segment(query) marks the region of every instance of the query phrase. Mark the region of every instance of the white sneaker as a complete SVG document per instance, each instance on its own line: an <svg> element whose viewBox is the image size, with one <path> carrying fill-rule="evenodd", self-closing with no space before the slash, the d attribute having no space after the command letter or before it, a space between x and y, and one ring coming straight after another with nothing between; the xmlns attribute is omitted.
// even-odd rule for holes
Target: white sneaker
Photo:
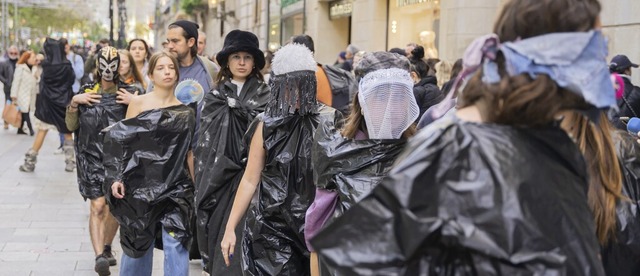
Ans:
<svg viewBox="0 0 640 276"><path fill-rule="evenodd" d="M54 151L54 155L59 155L64 154L64 150L61 148L59 148Z"/></svg>

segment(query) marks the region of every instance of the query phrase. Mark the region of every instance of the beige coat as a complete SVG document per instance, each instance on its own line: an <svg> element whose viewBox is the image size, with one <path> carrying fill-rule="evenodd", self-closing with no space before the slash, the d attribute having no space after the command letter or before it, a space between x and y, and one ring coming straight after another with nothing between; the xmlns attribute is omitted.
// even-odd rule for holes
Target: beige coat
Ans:
<svg viewBox="0 0 640 276"><path fill-rule="evenodd" d="M40 71L38 66L33 66L31 70L26 64L17 64L11 89L11 98L16 98L18 106L21 112L26 113L35 109L35 101L39 86L39 75Z"/></svg>

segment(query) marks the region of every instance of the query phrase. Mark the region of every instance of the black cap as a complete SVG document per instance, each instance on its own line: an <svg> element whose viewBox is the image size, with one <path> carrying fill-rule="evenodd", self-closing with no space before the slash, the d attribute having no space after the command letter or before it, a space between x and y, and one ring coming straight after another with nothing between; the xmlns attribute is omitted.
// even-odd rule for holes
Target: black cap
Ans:
<svg viewBox="0 0 640 276"><path fill-rule="evenodd" d="M197 43L198 37L198 33L199 25L193 22L185 20L180 20L170 24L169 26L176 26L180 27L185 31L187 35L186 39L188 39L194 37Z"/></svg>
<svg viewBox="0 0 640 276"><path fill-rule="evenodd" d="M617 70L616 71L620 70L624 70L630 67L637 68L640 66L637 64L632 63L627 56L623 55L616 55L616 56L612 58L610 66L610 68Z"/></svg>

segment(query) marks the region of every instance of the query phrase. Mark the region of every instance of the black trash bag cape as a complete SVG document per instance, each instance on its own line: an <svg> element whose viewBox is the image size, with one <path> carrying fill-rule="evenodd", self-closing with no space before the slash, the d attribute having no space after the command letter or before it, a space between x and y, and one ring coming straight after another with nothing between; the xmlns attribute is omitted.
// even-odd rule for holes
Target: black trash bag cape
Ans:
<svg viewBox="0 0 640 276"><path fill-rule="evenodd" d="M111 212L120 224L120 238L124 253L131 257L137 258L143 256L150 246L154 246L154 240L161 232L161 226L188 249L191 241L191 229L190 220L194 212L194 186L189 174L186 162L186 156L189 151L195 125L195 117L192 109L182 104L169 107L145 111L133 118L122 120L106 131L104 144L106 177L104 189ZM116 199L111 193L111 184L120 179L125 187L125 199ZM161 249L161 244L155 243L156 247Z"/></svg>
<svg viewBox="0 0 640 276"><path fill-rule="evenodd" d="M230 82L226 82L218 86L218 89L208 93L204 97L204 103L202 108L198 142L194 152L195 156L197 236L198 243L205 266L204 270L214 275L223 275L220 273L241 273L240 258L233 258L229 267L225 266L221 251L220 245L240 180L246 166L248 152L247 147L243 142L243 137L252 122L259 113L263 112L270 96L268 86L264 83L255 78L249 78L238 97L237 87ZM243 224L236 229L237 237L241 237ZM236 246L235 252L240 252L240 242Z"/></svg>
<svg viewBox="0 0 640 276"><path fill-rule="evenodd" d="M60 49L64 47L59 41L49 38L47 38L43 46L46 54L46 58L42 63L42 75L39 89L39 93L36 99L36 107L35 116L41 121L56 126L59 132L64 133L71 133L65 125L66 106L70 103L73 93L72 86L75 80L75 74L71 64L62 53Z"/></svg>
<svg viewBox="0 0 640 276"><path fill-rule="evenodd" d="M478 124L447 117L440 120L418 134L409 144L387 177L367 196L317 235L311 242L323 261L345 275L605 275L598 256L598 246L592 214L587 203L587 186L586 165L575 143L558 127L524 129L492 124Z"/></svg>
<svg viewBox="0 0 640 276"><path fill-rule="evenodd" d="M623 173L623 182L622 193L626 198L619 201L616 206L617 220L617 229L614 240L610 240L608 244L604 246L601 252L602 259L605 271L607 275L629 276L640 275L640 214L638 214L640 203L640 147L637 143L636 138L625 132L617 130L614 134L614 140L616 144L616 149Z"/></svg>
<svg viewBox="0 0 640 276"><path fill-rule="evenodd" d="M105 171L103 163L103 145L104 135L101 131L105 128L112 125L125 118L127 107L126 105L116 103L116 98L117 94L105 94L100 98L100 102L91 106L87 105L79 105L79 127L75 132L75 144L77 173L77 177L80 193L84 199L93 199L104 196L103 185L105 181Z"/></svg>
<svg viewBox="0 0 640 276"><path fill-rule="evenodd" d="M315 136L312 151L312 161L314 165L314 181L317 188L338 192L336 208L332 217L334 219L340 216L374 188L388 172L406 144L406 139L375 139L359 140L343 138L338 128L334 127L333 122L328 122L319 127ZM333 219L329 219L325 225L329 224Z"/></svg>
<svg viewBox="0 0 640 276"><path fill-rule="evenodd" d="M305 115L295 114L280 116L271 116L268 110L258 119L263 121L263 138L266 155L260 183L257 190L258 201L251 206L247 215L242 245L244 275L309 275L309 252L306 246L304 236L304 227L306 211L315 198L315 187L313 179L314 168L311 163L312 140L318 126L325 121L336 121L341 119L340 111L321 105L314 104L315 108L307 106L299 110L306 110Z"/></svg>

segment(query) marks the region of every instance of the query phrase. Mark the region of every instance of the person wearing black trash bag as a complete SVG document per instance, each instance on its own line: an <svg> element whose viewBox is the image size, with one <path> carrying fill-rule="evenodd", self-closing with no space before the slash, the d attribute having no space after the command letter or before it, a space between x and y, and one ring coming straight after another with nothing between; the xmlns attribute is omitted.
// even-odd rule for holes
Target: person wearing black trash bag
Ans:
<svg viewBox="0 0 640 276"><path fill-rule="evenodd" d="M234 231L250 204L252 198L257 191L257 200L247 215L242 245L242 260L244 275L309 275L309 252L305 246L304 235L305 214L315 195L315 187L313 183L311 157L312 136L322 122L340 119L340 113L335 109L318 104L316 100L316 64L309 49L301 44L288 44L275 53L272 65L272 75L270 79L271 98L266 111L253 122L255 132L248 131L251 142L247 167L239 186L221 244L222 254L227 265L232 260L237 239Z"/></svg>
<svg viewBox="0 0 640 276"><path fill-rule="evenodd" d="M103 136L100 132L105 128L125 118L128 106L117 102L118 85L117 85L120 56L116 48L108 46L101 49L96 60L97 74L97 82L83 85L80 89L80 93L73 97L70 104L67 108L65 120L68 129L75 132L75 142L77 173L78 184L81 196L85 199L91 199L89 225L92 244L96 255L96 261L94 269L99 275L110 275L109 267L117 264L117 262L110 248L118 228L118 223L109 211L103 188L105 174L103 162Z"/></svg>
<svg viewBox="0 0 640 276"><path fill-rule="evenodd" d="M600 3L595 0L511 0L505 4L494 28L495 34L482 37L472 43L465 53L465 64L473 64L477 70L463 90L455 116L443 118L430 125L413 138L388 175L372 192L310 241L323 261L343 275L383 274L392 275L605 275L598 255L599 251L593 217L587 199L587 169L579 148L558 125L562 110L580 110L593 117L600 109L615 106L615 100L606 62L606 45L599 26Z"/></svg>
<svg viewBox="0 0 640 276"><path fill-rule="evenodd" d="M386 52L374 52L365 54L355 67L354 71L359 82L359 92L355 95L350 114L343 129L339 132L330 121L320 126L314 137L314 145L312 149L312 162L314 166L314 181L317 187L314 201L307 211L305 219L305 239L311 252L311 275L332 275L324 266L320 271L316 253L308 242L323 227L342 214L377 185L388 172L405 145L407 139L416 133L414 122L419 115L420 110L413 92L413 82L409 73L410 63L406 57Z"/></svg>
<svg viewBox="0 0 640 276"><path fill-rule="evenodd" d="M36 166L38 153L42 146L45 138L49 130L55 129L60 133L64 134L63 148L65 156L65 171L72 172L75 166L75 162L72 133L67 129L65 121L65 111L73 96L73 91L72 86L75 80L75 74L70 62L67 60L64 45L59 41L48 37L43 45L45 53L45 59L42 63L42 72L39 89L39 93L36 98L35 123L37 130L32 147L26 152L24 162L18 169L23 172L33 172Z"/></svg>
<svg viewBox="0 0 640 276"><path fill-rule="evenodd" d="M235 194L246 165L248 152L242 138L247 131L250 124L259 113L263 112L270 97L268 86L263 82L260 71L265 65L264 56L258 46L258 39L254 34L244 31L234 30L225 37L225 47L216 55L222 69L217 76L217 87L205 95L201 116L198 143L194 149L196 185L196 221L198 244L204 264L204 270L214 275L238 275L242 273L239 257L233 260L229 267L225 266L221 253L220 244L231 208ZM241 219L241 227L237 227L237 235L241 235L244 223ZM240 248L238 243L236 250Z"/></svg>
<svg viewBox="0 0 640 276"><path fill-rule="evenodd" d="M589 201L596 224L596 232L601 248L601 257L604 268L607 275L627 276L640 275L640 219L636 211L640 204L640 149L635 137L626 131L616 130L608 120L606 113L601 112L599 122L597 126L589 121L581 114L573 112L567 114L562 122L562 127L575 138L576 142L582 151L589 166Z"/></svg>
<svg viewBox="0 0 640 276"><path fill-rule="evenodd" d="M106 170L105 189L111 193L107 198L111 212L120 224L120 239L123 252L120 267L120 276L150 276L152 271L154 247L162 249L164 253L164 275L186 276L189 272L189 248L191 241L191 227L190 222L194 212L194 190L192 170L187 164L187 156L190 155L191 142L195 126L195 115L192 109L178 101L174 94L174 90L178 77L178 63L175 57L165 52L161 52L152 56L149 63L149 76L154 85L154 90L146 94L134 97L128 109L126 118L106 130L104 144L104 161Z"/></svg>

